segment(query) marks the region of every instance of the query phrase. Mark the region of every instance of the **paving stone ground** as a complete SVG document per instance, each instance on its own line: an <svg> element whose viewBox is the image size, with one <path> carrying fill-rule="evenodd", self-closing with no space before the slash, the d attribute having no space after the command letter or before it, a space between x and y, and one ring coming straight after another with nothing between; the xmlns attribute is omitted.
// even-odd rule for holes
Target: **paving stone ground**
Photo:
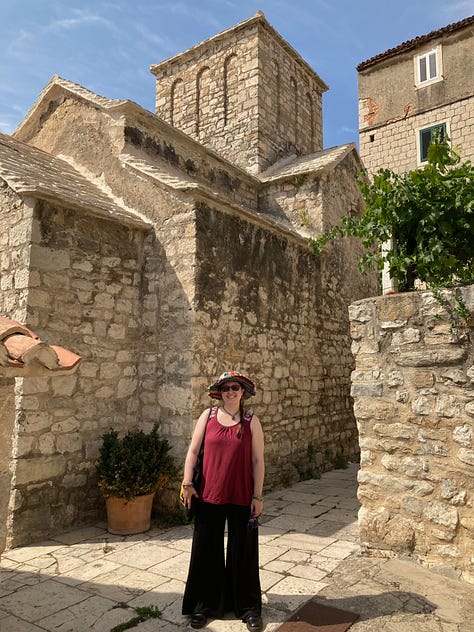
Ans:
<svg viewBox="0 0 474 632"><path fill-rule="evenodd" d="M349 632L472 632L474 628L474 586L434 573L409 560L363 557L358 543L356 483L357 465L351 465L346 469L326 473L320 479L301 482L287 489L266 495L264 522L260 528L260 563L264 606L263 615L266 632L276 631L289 616L312 597L327 605L356 612L361 616ZM139 606L156 606L161 612L160 619L149 619L131 628L136 632L174 632L188 628L188 619L180 613L192 536L192 525L161 529L157 526L148 532L134 536L113 536L101 525L57 535L49 541L5 551L0 562L0 632L107 632L137 615L133 608ZM206 629L212 632L245 632L245 624L229 616L226 620L211 620Z"/></svg>

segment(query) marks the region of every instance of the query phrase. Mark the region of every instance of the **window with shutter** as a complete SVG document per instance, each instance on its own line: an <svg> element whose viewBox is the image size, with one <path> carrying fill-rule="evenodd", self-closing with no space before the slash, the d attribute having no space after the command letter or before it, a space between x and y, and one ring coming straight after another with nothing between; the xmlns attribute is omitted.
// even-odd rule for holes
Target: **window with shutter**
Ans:
<svg viewBox="0 0 474 632"><path fill-rule="evenodd" d="M416 56L415 60L416 86L422 86L429 83L441 80L441 60L440 47Z"/></svg>

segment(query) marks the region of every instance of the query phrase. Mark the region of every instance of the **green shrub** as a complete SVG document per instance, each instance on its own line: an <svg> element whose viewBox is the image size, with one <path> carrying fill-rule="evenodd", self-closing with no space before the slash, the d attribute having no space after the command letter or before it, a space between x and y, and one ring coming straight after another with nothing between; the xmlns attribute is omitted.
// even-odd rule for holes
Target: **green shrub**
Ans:
<svg viewBox="0 0 474 632"><path fill-rule="evenodd" d="M176 468L170 452L171 448L167 440L159 437L156 423L151 432L147 434L140 430L132 430L120 439L117 431L112 430L102 436L102 444L96 470L98 478L98 485L105 497L116 496L128 499L153 492L163 488L176 473Z"/></svg>

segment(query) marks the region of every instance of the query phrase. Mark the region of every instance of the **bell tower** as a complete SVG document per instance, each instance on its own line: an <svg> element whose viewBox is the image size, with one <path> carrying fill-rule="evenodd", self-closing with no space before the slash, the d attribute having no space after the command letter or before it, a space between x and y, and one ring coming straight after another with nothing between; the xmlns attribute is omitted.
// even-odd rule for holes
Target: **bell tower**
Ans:
<svg viewBox="0 0 474 632"><path fill-rule="evenodd" d="M150 67L156 78L156 114L207 147L211 148L232 162L254 174L261 172L282 157L290 154L303 155L323 149L322 126L322 94L329 88L305 61L276 31L260 11L251 18L215 36L172 58Z"/></svg>

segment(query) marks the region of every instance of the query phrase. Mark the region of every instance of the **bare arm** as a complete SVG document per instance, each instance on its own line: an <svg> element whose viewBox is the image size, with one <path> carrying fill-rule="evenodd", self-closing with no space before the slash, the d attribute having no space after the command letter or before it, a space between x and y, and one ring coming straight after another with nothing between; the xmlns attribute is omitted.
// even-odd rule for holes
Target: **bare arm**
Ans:
<svg viewBox="0 0 474 632"><path fill-rule="evenodd" d="M251 422L252 442L252 463L254 486L252 503L251 508L252 512L257 516L261 515L263 508L263 497L264 465L264 440L262 427L258 417L254 415Z"/></svg>

